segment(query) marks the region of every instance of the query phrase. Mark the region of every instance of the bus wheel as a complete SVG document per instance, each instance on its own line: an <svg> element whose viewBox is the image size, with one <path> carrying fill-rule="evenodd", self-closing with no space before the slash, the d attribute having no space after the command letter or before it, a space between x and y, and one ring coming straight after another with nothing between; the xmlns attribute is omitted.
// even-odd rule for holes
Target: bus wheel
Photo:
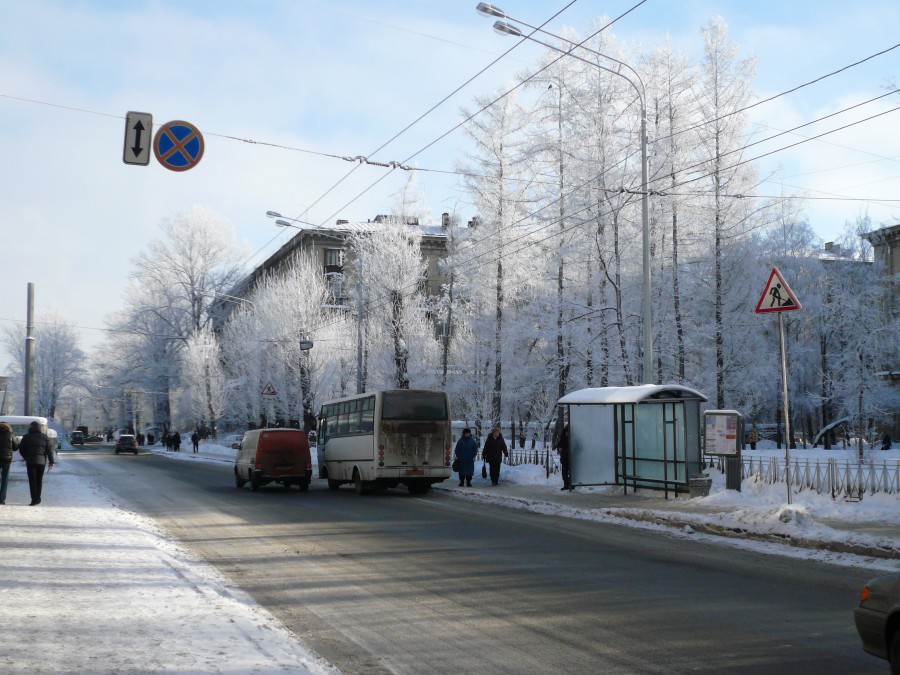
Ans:
<svg viewBox="0 0 900 675"><path fill-rule="evenodd" d="M354 478L355 490L357 495L365 495L368 491L368 486L365 481L362 480L358 469L354 469L353 480Z"/></svg>

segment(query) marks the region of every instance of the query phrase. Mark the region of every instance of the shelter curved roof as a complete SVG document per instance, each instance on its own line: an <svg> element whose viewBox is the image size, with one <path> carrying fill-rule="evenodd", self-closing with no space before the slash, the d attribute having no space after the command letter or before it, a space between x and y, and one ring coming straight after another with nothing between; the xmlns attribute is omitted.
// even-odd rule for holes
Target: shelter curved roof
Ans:
<svg viewBox="0 0 900 675"><path fill-rule="evenodd" d="M564 405L591 405L637 403L659 400L671 400L675 399L708 401L708 397L694 389L677 384L661 385L644 384L633 386L588 388L574 391L559 399L558 403Z"/></svg>

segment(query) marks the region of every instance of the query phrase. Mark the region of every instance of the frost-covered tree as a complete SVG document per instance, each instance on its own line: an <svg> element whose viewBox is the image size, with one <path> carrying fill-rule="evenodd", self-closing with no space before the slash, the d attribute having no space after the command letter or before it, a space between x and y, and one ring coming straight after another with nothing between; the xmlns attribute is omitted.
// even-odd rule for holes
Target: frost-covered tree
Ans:
<svg viewBox="0 0 900 675"><path fill-rule="evenodd" d="M233 230L226 220L207 208L196 207L161 221L161 238L151 241L146 250L132 260L135 269L126 296L126 312L112 321L112 328L120 335L135 335L136 339L123 339L118 346L122 357L123 375L148 393L153 401L154 419L163 429L171 425L171 393L178 385L179 355L190 336L211 324L213 304L217 297L225 293L241 278L240 252L234 242Z"/></svg>
<svg viewBox="0 0 900 675"><path fill-rule="evenodd" d="M196 429L206 425L211 430L213 437L217 437L217 422L224 413L226 393L226 377L221 361L219 342L210 326L197 331L189 337L182 352L182 382L187 394Z"/></svg>
<svg viewBox="0 0 900 675"><path fill-rule="evenodd" d="M428 317L428 306L424 289L426 266L421 250L422 229L416 225L410 225L408 217L398 216L381 223L382 227L375 230L353 233L348 242L355 258L352 263L353 275L360 277L366 289L365 313L366 319L367 387L409 389L413 380L419 388L437 382L437 368L439 349L433 325Z"/></svg>
<svg viewBox="0 0 900 675"><path fill-rule="evenodd" d="M77 396L84 384L86 373L86 357L79 345L79 338L73 322L54 309L37 316L33 334L35 342L34 361L34 406L35 414L55 419L61 401L67 396ZM24 324L15 323L5 326L3 332L3 345L10 362L9 394L13 397L21 397L24 393L25 349L26 328ZM12 408L11 401L7 401L7 407Z"/></svg>
<svg viewBox="0 0 900 675"><path fill-rule="evenodd" d="M710 220L713 224L713 247L712 258L714 280L710 289L713 306L716 405L723 408L726 404L726 380L731 364L727 362L726 329L726 304L730 276L725 268L729 245L744 236L752 229L748 222L746 205L739 197L751 183L752 173L748 167L739 163L740 151L744 144L745 115L740 111L746 107L752 94L751 81L755 64L751 58L739 59L737 47L729 41L727 27L722 17L715 17L703 28L704 52L697 95L697 102L703 124L697 131L699 143L698 154L702 168L708 177L705 183L711 190Z"/></svg>
<svg viewBox="0 0 900 675"><path fill-rule="evenodd" d="M484 343L490 344L490 356L486 362L486 368L478 368L475 372L486 376L492 369L490 421L498 423L503 412L504 374L504 358L508 351L509 329L505 323L505 313L514 303L518 294L528 287L526 268L516 265L516 254L526 248L521 241L532 224L525 219L529 202L529 177L525 169L525 139L522 134L523 112L511 94L495 102L483 96L475 99L484 112L468 121L466 130L474 145L466 178L480 215L474 235L468 238L461 247L460 254L468 258L465 269L459 268L466 280L464 292L468 295L473 340L483 342L475 351L481 354ZM475 386L483 390L486 384L480 383Z"/></svg>

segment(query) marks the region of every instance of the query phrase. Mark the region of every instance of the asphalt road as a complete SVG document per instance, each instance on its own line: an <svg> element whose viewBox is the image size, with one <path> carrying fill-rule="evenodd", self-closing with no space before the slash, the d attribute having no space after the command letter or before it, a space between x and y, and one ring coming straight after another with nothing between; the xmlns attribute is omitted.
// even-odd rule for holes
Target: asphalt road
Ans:
<svg viewBox="0 0 900 675"><path fill-rule="evenodd" d="M66 456L75 471L95 478L117 495L123 506L148 515L255 598L294 631L305 644L346 673L654 673L658 672L773 673L885 673L887 664L863 653L851 617L860 588L872 572L745 552L619 526L547 516L470 502L439 493L413 498L403 488L360 498L348 486L332 493L317 479L306 493L271 484L255 492L235 489L230 466L176 461L148 454L114 456L111 448L90 446Z"/></svg>

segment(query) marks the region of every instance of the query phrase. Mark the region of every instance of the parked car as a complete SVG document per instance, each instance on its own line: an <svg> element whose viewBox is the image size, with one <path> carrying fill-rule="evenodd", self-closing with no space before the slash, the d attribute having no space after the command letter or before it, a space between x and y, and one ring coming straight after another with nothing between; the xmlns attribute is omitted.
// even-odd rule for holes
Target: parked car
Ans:
<svg viewBox="0 0 900 675"><path fill-rule="evenodd" d="M302 430L278 428L254 430L245 432L235 459L234 474L236 487L241 488L249 481L254 492L261 486L273 482L280 483L287 488L296 484L302 492L308 489L312 475L311 455L307 436Z"/></svg>
<svg viewBox="0 0 900 675"><path fill-rule="evenodd" d="M854 611L855 624L863 643L863 649L869 653L889 661L892 675L900 675L900 573L894 573L875 578L867 582L860 594L860 604Z"/></svg>
<svg viewBox="0 0 900 675"><path fill-rule="evenodd" d="M84 442L93 442L91 443L100 442L104 442L104 437L99 435L94 434L96 435L91 435L86 437Z"/></svg>
<svg viewBox="0 0 900 675"><path fill-rule="evenodd" d="M223 440L223 444L227 447L234 449L239 449L241 440L244 434L242 433L238 433L236 434L232 434L226 435Z"/></svg>
<svg viewBox="0 0 900 675"><path fill-rule="evenodd" d="M79 430L75 430L70 433L70 441L72 445L78 445L76 444L84 445L85 441L85 434Z"/></svg>
<svg viewBox="0 0 900 675"><path fill-rule="evenodd" d="M138 454L138 444L134 435L128 434L120 434L116 442L115 451L117 455L121 452L125 452L132 451L135 455Z"/></svg>

